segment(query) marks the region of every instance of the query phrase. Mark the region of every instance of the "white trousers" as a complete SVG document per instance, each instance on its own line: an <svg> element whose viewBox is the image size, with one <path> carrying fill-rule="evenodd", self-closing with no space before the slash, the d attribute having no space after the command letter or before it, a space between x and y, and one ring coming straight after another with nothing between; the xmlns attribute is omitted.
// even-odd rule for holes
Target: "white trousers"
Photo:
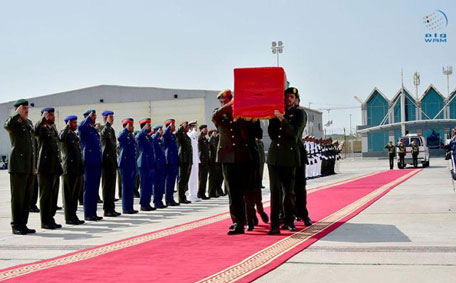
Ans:
<svg viewBox="0 0 456 283"><path fill-rule="evenodd" d="M195 201L198 197L197 198L198 186L198 174L199 164L197 163L193 163L192 165L191 174L190 174L188 186L189 190L189 197L190 201Z"/></svg>

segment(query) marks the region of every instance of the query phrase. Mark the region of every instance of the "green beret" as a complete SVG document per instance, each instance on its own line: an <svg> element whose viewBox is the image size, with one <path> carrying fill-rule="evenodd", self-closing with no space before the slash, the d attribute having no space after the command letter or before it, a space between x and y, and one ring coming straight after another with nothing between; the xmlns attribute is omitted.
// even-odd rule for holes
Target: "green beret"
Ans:
<svg viewBox="0 0 456 283"><path fill-rule="evenodd" d="M27 100L23 99L19 99L19 101L18 99L14 105L14 107L18 107L22 105L27 106L29 105L29 102Z"/></svg>

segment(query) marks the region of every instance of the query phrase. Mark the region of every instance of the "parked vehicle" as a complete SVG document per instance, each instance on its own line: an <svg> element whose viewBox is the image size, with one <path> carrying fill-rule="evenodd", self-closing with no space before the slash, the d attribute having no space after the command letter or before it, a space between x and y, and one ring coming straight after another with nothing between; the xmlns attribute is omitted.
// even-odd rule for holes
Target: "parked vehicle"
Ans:
<svg viewBox="0 0 456 283"><path fill-rule="evenodd" d="M413 140L419 147L418 164L422 164L423 168L428 167L430 164L429 148L427 147L426 140L421 134L407 134L406 136L402 137L398 140L398 144L403 140L406 147L406 154L404 160L405 166L409 165L413 166L412 147ZM403 169L402 165L398 162L398 168ZM399 156L397 152L397 160L399 160Z"/></svg>

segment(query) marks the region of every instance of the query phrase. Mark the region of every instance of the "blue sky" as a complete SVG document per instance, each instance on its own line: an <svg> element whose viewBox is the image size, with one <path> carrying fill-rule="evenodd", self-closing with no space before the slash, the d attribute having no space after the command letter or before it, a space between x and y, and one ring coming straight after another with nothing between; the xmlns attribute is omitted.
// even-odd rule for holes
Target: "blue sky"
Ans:
<svg viewBox="0 0 456 283"><path fill-rule="evenodd" d="M420 94L431 83L446 94L446 79L442 74L442 67L448 65L456 66L456 2L452 1L222 1L107 1L81 0L71 1L0 1L0 32L2 40L0 47L0 101L8 101L23 97L31 97L102 84L199 89L223 89L233 87L233 69L237 67L274 66L277 58L270 52L271 41L282 40L286 47L280 58L281 66L285 68L289 81L300 90L304 106L312 101L312 108L356 106L355 95L365 99L375 86L391 98L401 86L401 68L403 68L405 86L414 91L412 76L416 70L421 74ZM448 26L444 31L448 37L447 43L427 44L423 41L426 31L422 18L438 9L443 10L448 17ZM352 114L353 126L361 122L360 110L331 110L329 118L335 122L329 131L340 132L349 127L349 114ZM456 88L456 74L451 77L450 88ZM325 111L324 120L329 119Z"/></svg>

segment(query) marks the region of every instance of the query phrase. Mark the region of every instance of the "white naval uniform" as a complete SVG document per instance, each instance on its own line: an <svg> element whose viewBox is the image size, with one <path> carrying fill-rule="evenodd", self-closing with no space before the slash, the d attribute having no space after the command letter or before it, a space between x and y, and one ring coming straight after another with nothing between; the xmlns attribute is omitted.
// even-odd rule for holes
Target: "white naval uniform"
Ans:
<svg viewBox="0 0 456 283"><path fill-rule="evenodd" d="M191 172L189 179L188 187L189 189L189 200L193 202L196 202L201 200L201 199L197 197L198 187L198 175L199 167L200 159L199 161L198 142L198 135L197 131L194 129L187 133L191 140L192 150L192 163L193 161Z"/></svg>

